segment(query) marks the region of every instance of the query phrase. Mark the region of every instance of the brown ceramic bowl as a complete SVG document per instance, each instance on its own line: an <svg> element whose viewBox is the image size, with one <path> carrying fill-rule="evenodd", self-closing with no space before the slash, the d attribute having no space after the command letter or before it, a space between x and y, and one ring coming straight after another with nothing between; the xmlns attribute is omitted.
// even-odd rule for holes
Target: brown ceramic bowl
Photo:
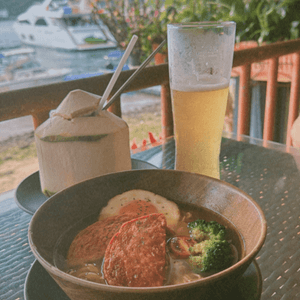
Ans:
<svg viewBox="0 0 300 300"><path fill-rule="evenodd" d="M247 269L263 245L266 235L266 221L262 211L252 198L240 190L227 183L207 177L201 175L171 170L134 170L106 175L85 181L68 188L56 194L50 198L37 210L32 219L29 228L29 242L33 253L37 259L58 284L72 300L116 299L127 300L161 299L165 300L184 299L211 299L218 298L218 295L224 295L233 288L237 281ZM113 196L120 194L131 189L144 189L163 196L181 205L189 204L210 209L224 217L236 227L244 242L244 252L241 259L231 267L206 278L183 284L146 288L134 288L104 285L77 278L67 274L54 266L54 254L55 248L60 238L65 231L84 218L100 211ZM71 239L66 244L71 244Z"/></svg>

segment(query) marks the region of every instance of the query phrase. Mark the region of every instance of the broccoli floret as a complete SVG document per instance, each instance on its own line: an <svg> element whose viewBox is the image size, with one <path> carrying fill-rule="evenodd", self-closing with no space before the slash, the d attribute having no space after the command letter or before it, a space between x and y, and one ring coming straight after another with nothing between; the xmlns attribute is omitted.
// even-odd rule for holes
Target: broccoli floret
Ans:
<svg viewBox="0 0 300 300"><path fill-rule="evenodd" d="M190 263L195 267L195 272L220 271L230 266L232 262L233 258L231 247L229 243L225 240L211 239L213 240L206 240L199 243L190 248L191 255L189 258Z"/></svg>
<svg viewBox="0 0 300 300"><path fill-rule="evenodd" d="M199 272L218 271L222 270L230 266L233 259L233 255L231 247L228 241L225 240L226 230L224 226L214 221L208 222L204 220L198 220L188 224L190 231L191 236L197 243L190 248L189 250L191 254L189 258L190 263L195 267L195 272Z"/></svg>
<svg viewBox="0 0 300 300"><path fill-rule="evenodd" d="M209 239L218 239L223 240L225 237L225 231L226 233L225 227L217 222L213 221L208 222L204 220L198 220L187 224L190 229L191 237L195 240L199 242L202 241Z"/></svg>

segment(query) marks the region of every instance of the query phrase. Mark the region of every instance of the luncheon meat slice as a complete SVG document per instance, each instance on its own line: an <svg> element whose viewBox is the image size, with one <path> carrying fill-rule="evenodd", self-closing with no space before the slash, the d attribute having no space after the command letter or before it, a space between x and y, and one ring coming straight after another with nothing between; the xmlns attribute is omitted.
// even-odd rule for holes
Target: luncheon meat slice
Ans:
<svg viewBox="0 0 300 300"><path fill-rule="evenodd" d="M162 214L151 214L127 222L122 225L119 231L114 236L107 247L105 254L103 269L104 276L108 284L117 286L140 287L151 287L163 285L165 272L166 256L166 217Z"/></svg>
<svg viewBox="0 0 300 300"><path fill-rule="evenodd" d="M106 248L111 239L120 228L122 224L137 217L137 214L126 214L109 217L103 220L94 223L78 233L71 244L69 249L67 258L69 264L73 266L88 262L97 260L103 258Z"/></svg>

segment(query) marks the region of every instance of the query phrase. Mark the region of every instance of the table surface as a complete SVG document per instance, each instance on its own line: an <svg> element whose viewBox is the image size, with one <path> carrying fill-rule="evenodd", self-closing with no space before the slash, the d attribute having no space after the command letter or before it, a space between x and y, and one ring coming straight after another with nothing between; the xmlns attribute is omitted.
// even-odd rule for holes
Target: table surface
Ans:
<svg viewBox="0 0 300 300"><path fill-rule="evenodd" d="M268 226L267 231L267 237L264 245L256 258L262 274L263 284L261 299L300 299L300 215L299 211L300 189L300 150L271 142L266 142L244 136L236 136L224 133L222 142L220 158L221 168L221 179L241 189L250 195L261 207L266 217ZM29 269L35 259L28 244L27 234L28 226L32 216L21 210L14 202L14 190L0 195L0 299L11 300L24 300L24 282ZM154 147L150 147L145 151L133 153L132 157L150 162L160 168L174 169L175 145L174 139L171 138L161 145Z"/></svg>

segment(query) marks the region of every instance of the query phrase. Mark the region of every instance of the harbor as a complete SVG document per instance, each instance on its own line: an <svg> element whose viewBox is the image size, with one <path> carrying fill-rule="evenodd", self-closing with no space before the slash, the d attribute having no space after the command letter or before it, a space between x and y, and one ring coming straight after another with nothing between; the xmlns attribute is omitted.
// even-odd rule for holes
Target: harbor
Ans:
<svg viewBox="0 0 300 300"><path fill-rule="evenodd" d="M113 71L119 60L109 60L109 54L114 50L120 52L116 41L114 37L103 23L100 18L92 14L92 9L87 0L73 1L47 0L37 3L28 0L16 9L8 4L5 4L7 14L0 19L0 92L26 88L58 82L90 77ZM0 3L0 9L5 5ZM11 5L17 6L17 2Z"/></svg>
<svg viewBox="0 0 300 300"><path fill-rule="evenodd" d="M12 88L16 89L30 87L39 84L43 85L62 80L66 81L71 80L99 75L106 71L108 72L113 70L106 67L110 64L116 65L119 62L109 54L119 49L102 49L86 51L72 51L60 49L24 45L18 37L13 28L15 20L10 19L8 20L0 20L0 41L3 41L0 45L0 54L9 50L14 51L25 47L33 49L35 59L40 65L40 67L46 70L53 69L59 69L70 70L66 75L55 78L46 78L38 83L35 81L22 82L22 84L16 84L12 87L8 87L0 86L2 92L8 91ZM160 87L159 86L138 92L132 92L122 96L122 110L124 114L135 114L139 112L153 111L160 114ZM3 145L3 142L14 137L18 133L19 135L28 134L33 131L33 125L31 116L26 116L15 120L4 121L0 123L0 141ZM131 63L128 60L127 64Z"/></svg>

